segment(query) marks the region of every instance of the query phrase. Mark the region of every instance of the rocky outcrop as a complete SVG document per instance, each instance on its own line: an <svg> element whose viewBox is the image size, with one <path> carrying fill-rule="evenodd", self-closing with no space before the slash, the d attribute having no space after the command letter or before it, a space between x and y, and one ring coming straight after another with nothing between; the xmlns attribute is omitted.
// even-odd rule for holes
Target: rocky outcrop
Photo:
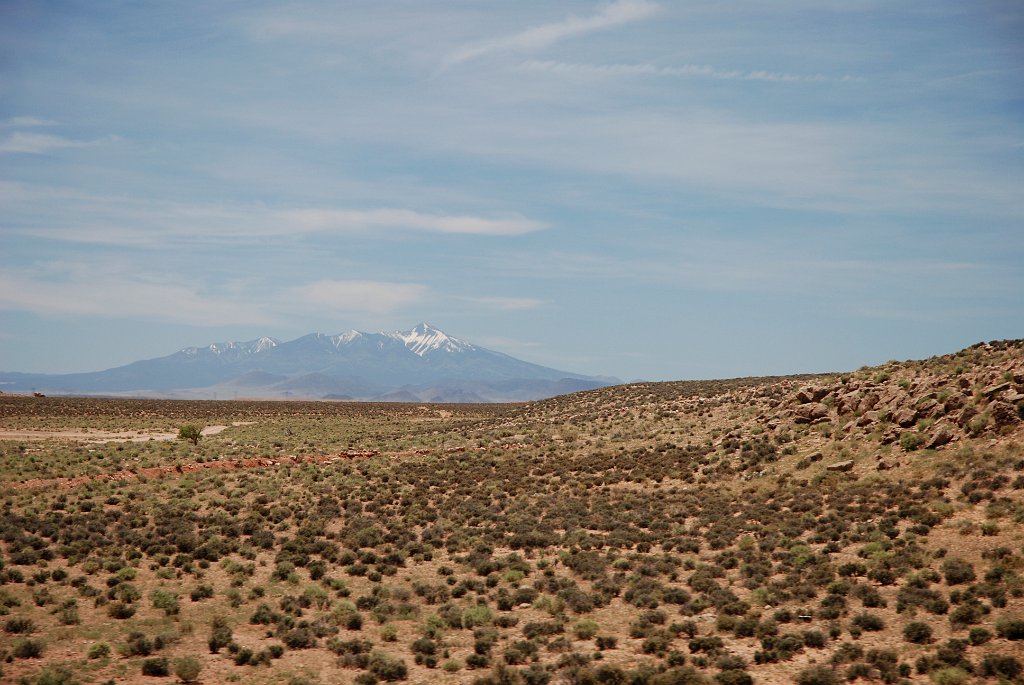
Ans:
<svg viewBox="0 0 1024 685"><path fill-rule="evenodd" d="M1006 429L1024 422L1024 340L980 344L955 354L917 362L894 363L833 378L831 382L790 386L789 397L776 403L775 411L764 412L762 424L777 432L790 431L793 427L830 423L844 435L854 437L873 434L880 444L893 444L908 428L921 438L902 442L904 449L940 449L963 438Z"/></svg>

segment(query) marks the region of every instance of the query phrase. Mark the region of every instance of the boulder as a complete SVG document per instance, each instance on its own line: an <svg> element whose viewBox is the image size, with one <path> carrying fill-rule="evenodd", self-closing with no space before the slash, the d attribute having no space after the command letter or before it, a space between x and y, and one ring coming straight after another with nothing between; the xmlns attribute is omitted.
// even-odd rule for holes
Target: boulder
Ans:
<svg viewBox="0 0 1024 685"><path fill-rule="evenodd" d="M917 411L909 407L904 407L895 412L892 419L894 423L905 428L914 424L918 417Z"/></svg>
<svg viewBox="0 0 1024 685"><path fill-rule="evenodd" d="M987 387L982 392L985 396L990 398L1011 388L1009 381Z"/></svg>
<svg viewBox="0 0 1024 685"><path fill-rule="evenodd" d="M947 426L942 425L937 427L932 436L926 444L926 448L933 449L947 444L952 440L954 436Z"/></svg>
<svg viewBox="0 0 1024 685"><path fill-rule="evenodd" d="M958 392L957 393L953 393L945 400L944 407L947 413L949 413L965 406L967 402L967 397Z"/></svg>
<svg viewBox="0 0 1024 685"><path fill-rule="evenodd" d="M999 400L992 403L989 408L992 419L996 426L1003 426L1012 425L1020 421L1020 417L1014 405L1002 400Z"/></svg>
<svg viewBox="0 0 1024 685"><path fill-rule="evenodd" d="M810 386L806 386L798 391L796 395L796 399L803 404L818 402L822 400L830 391L826 388L822 388Z"/></svg>
<svg viewBox="0 0 1024 685"><path fill-rule="evenodd" d="M873 392L869 392L862 397L858 405L858 411L863 412L867 412L875 408L879 401L879 395Z"/></svg>
<svg viewBox="0 0 1024 685"><path fill-rule="evenodd" d="M832 472L847 472L852 471L854 464L854 460L844 460L846 461L837 462L826 466L826 470Z"/></svg>
<svg viewBox="0 0 1024 685"><path fill-rule="evenodd" d="M808 423L828 416L828 407L820 403L814 403L812 404L804 404L799 406L794 409L795 423Z"/></svg>
<svg viewBox="0 0 1024 685"><path fill-rule="evenodd" d="M796 393L795 398L800 404L807 404L813 402L813 392L811 388L802 388Z"/></svg>
<svg viewBox="0 0 1024 685"><path fill-rule="evenodd" d="M924 403L929 400L935 400L937 397L937 393L933 390L918 397L914 402L915 406L920 406Z"/></svg>
<svg viewBox="0 0 1024 685"><path fill-rule="evenodd" d="M978 411L972 406L968 405L963 408L957 415L954 420L958 426L963 427L967 425L974 417L978 415Z"/></svg>

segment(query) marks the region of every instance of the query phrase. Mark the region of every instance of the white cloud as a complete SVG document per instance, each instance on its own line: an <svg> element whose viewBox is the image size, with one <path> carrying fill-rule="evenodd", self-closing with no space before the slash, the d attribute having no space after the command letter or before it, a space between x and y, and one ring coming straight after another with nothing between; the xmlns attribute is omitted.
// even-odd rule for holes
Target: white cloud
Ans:
<svg viewBox="0 0 1024 685"><path fill-rule="evenodd" d="M443 63L446 67L465 62L494 53L536 51L547 47L563 39L582 35L647 18L657 12L658 5L648 0L617 0L606 5L597 13L587 17L571 16L561 21L541 25L516 33L464 46L448 54Z"/></svg>
<svg viewBox="0 0 1024 685"><path fill-rule="evenodd" d="M452 215L430 214L410 210L385 208L372 210L301 209L282 212L278 216L297 227L316 231L345 230L381 227L455 234L500 235L518 235L542 229L544 224L521 217L489 218L465 215Z"/></svg>
<svg viewBox="0 0 1024 685"><path fill-rule="evenodd" d="M324 279L290 290L286 299L296 307L312 309L319 312L354 312L385 313L404 306L416 303L424 299L428 291L426 285L363 280L336 280Z"/></svg>
<svg viewBox="0 0 1024 685"><path fill-rule="evenodd" d="M203 279L191 279L179 273L144 270L127 260L108 258L38 262L25 269L9 269L0 273L0 311L19 311L60 318L72 317L127 318L202 326L221 325L268 325L307 315L344 312L381 314L425 300L429 288L420 284L365 280L318 280L292 287L269 289L269 283L261 287L251 283L228 283L213 287Z"/></svg>
<svg viewBox="0 0 1024 685"><path fill-rule="evenodd" d="M538 60L532 60L524 62L520 67L526 70L584 77L649 76L703 78L718 80L758 81L777 83L812 83L837 80L842 81L852 81L852 77L844 76L837 79L818 74L795 74L762 70L747 71L739 70L724 70L705 65L660 66L648 63L634 64L585 64Z"/></svg>
<svg viewBox="0 0 1024 685"><path fill-rule="evenodd" d="M0 153L15 153L42 154L52 150L73 147L82 147L92 144L86 142L76 141L58 136L47 134L29 133L17 131L12 133L0 142Z"/></svg>
<svg viewBox="0 0 1024 685"><path fill-rule="evenodd" d="M36 266L32 271L0 273L0 310L29 312L46 316L65 317L139 318L145 320L194 325L263 324L274 320L262 308L243 302L202 293L194 284L181 284L182 278L170 283L165 275L163 281L147 274L120 268L108 261L89 265L54 262Z"/></svg>
<svg viewBox="0 0 1024 685"><path fill-rule="evenodd" d="M95 195L74 190L0 181L0 226L7 231L80 243L150 246L177 240L191 240L205 243L257 241L276 236L294 237L298 234L379 230L432 232L453 235L514 236L545 229L547 224L514 214L492 217L458 214L429 213L401 208L380 208L365 210L322 208L273 209L260 205L195 205L112 195Z"/></svg>

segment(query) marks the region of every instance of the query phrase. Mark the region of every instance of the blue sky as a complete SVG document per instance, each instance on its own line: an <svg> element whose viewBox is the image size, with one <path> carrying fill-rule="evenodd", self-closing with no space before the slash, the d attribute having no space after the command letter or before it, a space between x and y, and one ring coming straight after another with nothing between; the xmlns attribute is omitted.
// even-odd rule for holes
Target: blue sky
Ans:
<svg viewBox="0 0 1024 685"><path fill-rule="evenodd" d="M1017 2L678 1L532 2L390 0L274 3L14 2L0 4L0 370L62 372L100 369L215 341L408 328L422 319L467 340L548 366L622 378L673 379L832 370L949 352L981 340L1024 336L1024 8Z"/></svg>

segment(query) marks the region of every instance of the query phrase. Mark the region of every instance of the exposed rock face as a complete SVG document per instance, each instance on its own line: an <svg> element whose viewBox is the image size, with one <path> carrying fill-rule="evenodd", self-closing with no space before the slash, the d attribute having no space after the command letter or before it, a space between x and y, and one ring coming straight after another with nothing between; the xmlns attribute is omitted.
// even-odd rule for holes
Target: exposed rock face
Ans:
<svg viewBox="0 0 1024 685"><path fill-rule="evenodd" d="M775 411L764 411L762 425L779 434L798 426L831 424L836 431L851 438L873 434L882 446L898 441L903 430L919 426L923 442L915 447L940 449L965 437L972 437L1024 423L1024 341L1000 341L979 344L955 354L916 362L896 363L835 377L829 382L788 386L774 405ZM932 428L921 421L934 421Z"/></svg>

